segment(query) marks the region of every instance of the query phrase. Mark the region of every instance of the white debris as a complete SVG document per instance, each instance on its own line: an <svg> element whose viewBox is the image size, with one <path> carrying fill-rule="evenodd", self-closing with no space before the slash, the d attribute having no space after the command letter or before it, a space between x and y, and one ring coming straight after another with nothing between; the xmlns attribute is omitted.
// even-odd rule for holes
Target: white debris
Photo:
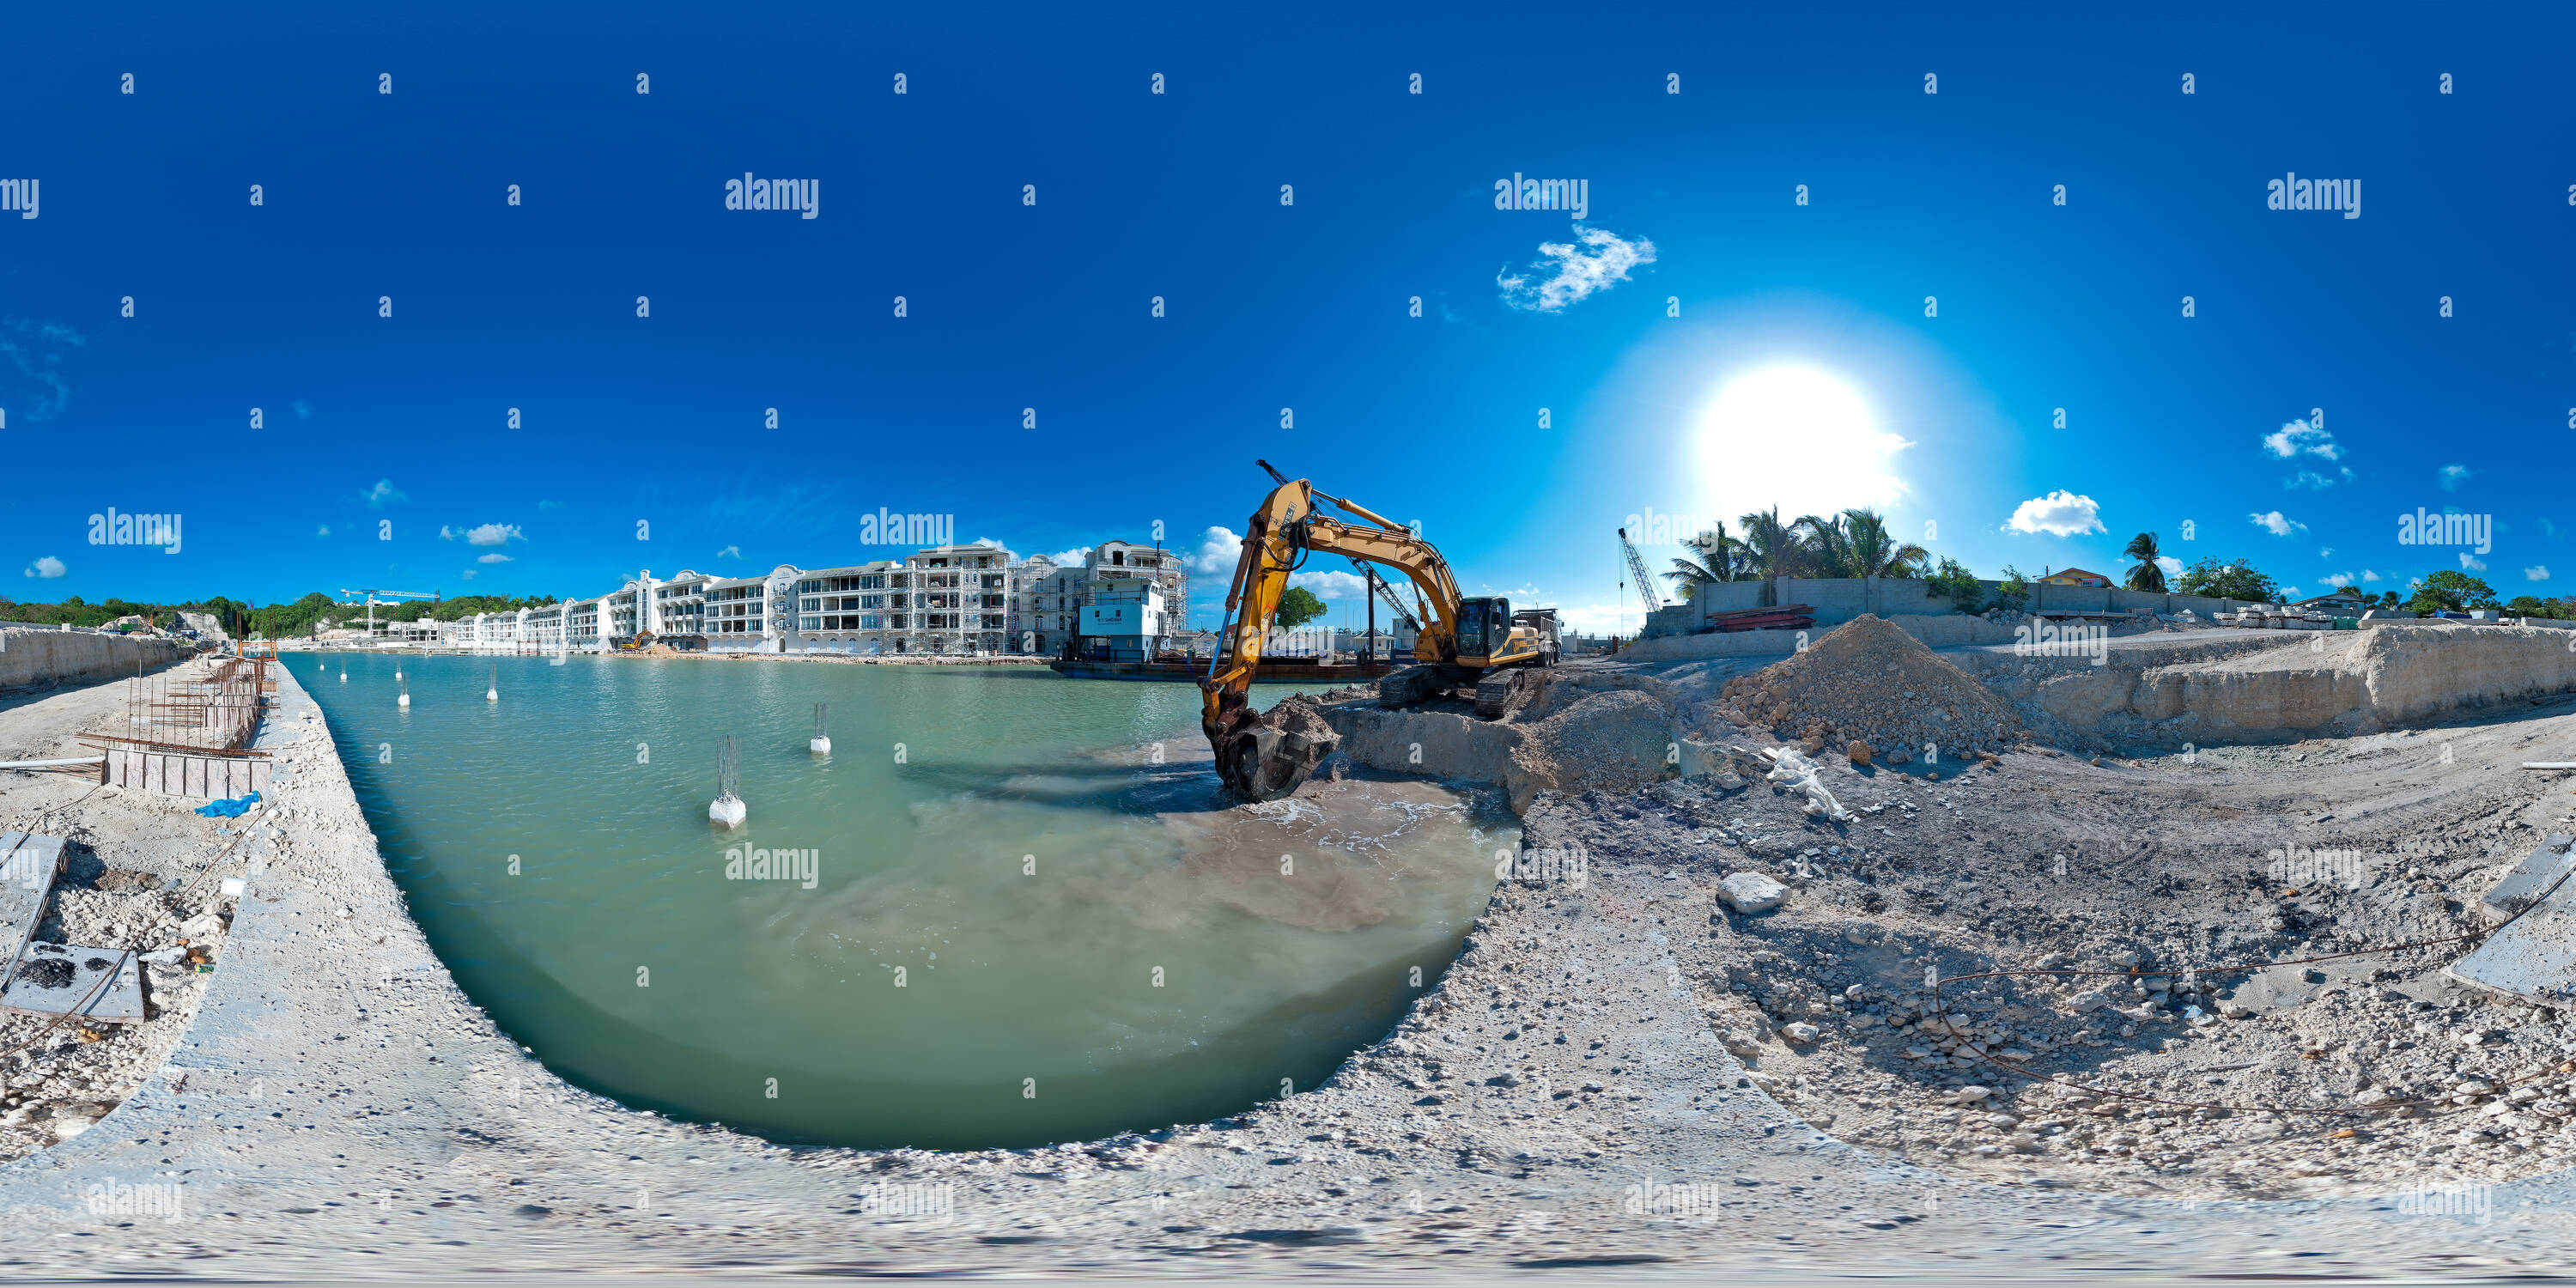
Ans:
<svg viewBox="0 0 2576 1288"><path fill-rule="evenodd" d="M1820 766L1792 747L1765 748L1760 754L1772 761L1773 767L1766 777L1767 781L1778 782L1803 791L1807 798L1806 812L1812 815L1821 815L1837 822L1849 822L1854 816L1840 804L1822 784L1818 777Z"/></svg>

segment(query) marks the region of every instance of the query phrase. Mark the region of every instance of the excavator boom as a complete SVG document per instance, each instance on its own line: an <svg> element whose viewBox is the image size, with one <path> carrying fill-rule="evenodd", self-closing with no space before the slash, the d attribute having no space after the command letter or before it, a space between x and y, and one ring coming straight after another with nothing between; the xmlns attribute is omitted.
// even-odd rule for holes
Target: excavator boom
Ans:
<svg viewBox="0 0 2576 1288"><path fill-rule="evenodd" d="M1209 738L1220 775L1230 787L1261 801L1291 794L1337 744L1337 738L1319 725L1288 729L1278 709L1268 716L1252 710L1247 695L1289 580L1313 551L1335 554L1400 571L1413 584L1427 613L1413 644L1417 676L1453 679L1465 669L1554 661L1552 616L1544 630L1516 628L1506 600L1464 600L1448 564L1431 545L1411 530L1353 503L1316 490L1308 480L1289 480L1262 462L1279 483L1250 518L1226 601L1226 617L1203 687L1203 730ZM1319 499L1361 521L1354 522L1318 514ZM1462 638L1462 624L1474 628Z"/></svg>

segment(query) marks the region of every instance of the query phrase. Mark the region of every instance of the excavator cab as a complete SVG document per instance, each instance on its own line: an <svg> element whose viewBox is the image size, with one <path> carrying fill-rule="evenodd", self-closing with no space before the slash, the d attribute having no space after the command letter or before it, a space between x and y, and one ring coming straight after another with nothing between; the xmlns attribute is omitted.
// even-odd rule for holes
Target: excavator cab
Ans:
<svg viewBox="0 0 2576 1288"><path fill-rule="evenodd" d="M1509 600L1504 597L1475 597L1461 599L1458 618L1458 661L1471 665L1482 664L1509 649L1514 619Z"/></svg>

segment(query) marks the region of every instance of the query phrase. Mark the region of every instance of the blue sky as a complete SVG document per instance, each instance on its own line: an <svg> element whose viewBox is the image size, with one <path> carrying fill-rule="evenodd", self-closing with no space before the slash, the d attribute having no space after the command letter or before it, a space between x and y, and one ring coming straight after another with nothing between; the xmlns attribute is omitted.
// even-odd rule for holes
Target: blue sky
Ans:
<svg viewBox="0 0 2576 1288"><path fill-rule="evenodd" d="M2310 593L2345 575L2380 590L2469 556L2503 595L2567 592L2565 479L2576 406L2576 142L2555 59L2576 22L2546 7L2377 20L2347 7L2097 16L2018 6L1319 9L1291 23L1182 8L987 7L952 16L777 5L740 13L540 4L359 17L328 6L249 19L172 8L7 14L5 177L41 181L38 218L0 211L0 429L15 486L0 491L0 569L12 598L285 598L344 587L596 595L639 567L735 572L862 561L861 513L936 512L1026 554L1153 535L1197 554L1241 526L1266 485L1254 457L1425 528L1465 582L1612 626L1626 517L1879 503L1901 532L1982 572L2078 565L2117 575L2128 536L2155 529L2176 557L2242 556ZM2448 508L2494 516L2491 550L2400 545L2397 515ZM724 209L724 181L743 174L817 181L819 215ZM89 544L90 514L181 512L182 551ZM1585 180L1586 212L1495 209L1495 181L1516 174ZM2266 208L2267 179L2357 179L2361 214ZM1194 586L1196 618L1214 620L1222 571Z"/></svg>

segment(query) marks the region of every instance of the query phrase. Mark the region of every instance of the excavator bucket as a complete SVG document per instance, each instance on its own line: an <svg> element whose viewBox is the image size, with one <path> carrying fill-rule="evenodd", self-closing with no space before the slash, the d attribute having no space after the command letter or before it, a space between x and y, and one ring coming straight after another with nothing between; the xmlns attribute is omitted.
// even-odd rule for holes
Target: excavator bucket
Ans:
<svg viewBox="0 0 2576 1288"><path fill-rule="evenodd" d="M1336 748L1340 740L1311 705L1292 698L1261 714L1247 705L1228 706L1208 733L1220 777L1228 787L1255 801L1266 802L1292 795Z"/></svg>

